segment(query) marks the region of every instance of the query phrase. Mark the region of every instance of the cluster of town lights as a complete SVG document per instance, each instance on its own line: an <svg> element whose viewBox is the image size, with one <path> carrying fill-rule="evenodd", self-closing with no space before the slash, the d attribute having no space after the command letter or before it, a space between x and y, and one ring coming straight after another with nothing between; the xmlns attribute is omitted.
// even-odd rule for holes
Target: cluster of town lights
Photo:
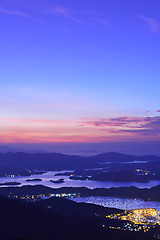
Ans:
<svg viewBox="0 0 160 240"><path fill-rule="evenodd" d="M123 227L116 227L110 226L111 229L117 229L135 231L142 231L147 232L152 226L152 228L156 225L160 225L160 213L157 209L151 208L147 208L145 209L135 209L126 211L123 213L114 214L106 216L106 218L113 219L121 220L125 221Z"/></svg>

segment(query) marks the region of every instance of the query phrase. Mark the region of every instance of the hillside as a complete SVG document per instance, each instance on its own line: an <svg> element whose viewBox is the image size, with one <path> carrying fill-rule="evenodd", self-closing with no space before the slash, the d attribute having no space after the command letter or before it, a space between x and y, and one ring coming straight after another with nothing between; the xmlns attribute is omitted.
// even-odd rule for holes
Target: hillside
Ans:
<svg viewBox="0 0 160 240"><path fill-rule="evenodd" d="M70 216L65 214L66 213L65 209L69 203L63 205L62 201L58 203L59 199L55 202L54 201L55 206L62 205L64 212L64 214L58 214L51 210L43 207L36 206L25 202L21 202L17 200L13 200L0 197L0 235L0 239L9 240L14 240L18 239L25 240L78 240L84 239L85 240L91 239L94 240L107 240L105 239L120 240L120 239L127 240L142 239L151 240L151 234L136 232L113 231L105 229L102 225L106 222L105 218L101 218L95 217L89 214L89 218L81 217L77 216ZM72 203L75 207L75 204L71 202L69 209L72 209ZM83 211L84 209L80 205L80 210ZM79 206L77 203L77 209Z"/></svg>
<svg viewBox="0 0 160 240"><path fill-rule="evenodd" d="M81 169L98 167L102 167L101 163L112 162L112 163L119 162L128 162L141 161L145 161L158 164L160 163L160 157L154 156L136 156L124 154L116 153L105 153L97 155L90 157L84 157L73 155L72 156L59 153L37 153L33 154L18 152L20 153L0 153L0 165L2 166L13 167L18 167L32 170L35 169L43 170L66 169Z"/></svg>

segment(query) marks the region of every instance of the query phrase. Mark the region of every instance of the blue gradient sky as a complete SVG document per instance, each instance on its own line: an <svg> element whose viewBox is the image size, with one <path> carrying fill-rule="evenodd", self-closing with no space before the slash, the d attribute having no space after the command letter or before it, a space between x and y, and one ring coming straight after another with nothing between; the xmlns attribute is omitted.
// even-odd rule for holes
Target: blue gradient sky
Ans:
<svg viewBox="0 0 160 240"><path fill-rule="evenodd" d="M105 0L96 1L86 0L54 1L48 0L44 1L38 0L0 0L0 30L1 34L0 41L1 50L0 59L0 143L22 142L26 143L35 142L95 142L155 140L160 139L160 60L160 49L159 45L160 39L160 0L136 0L132 1L124 0L115 0L111 1Z"/></svg>

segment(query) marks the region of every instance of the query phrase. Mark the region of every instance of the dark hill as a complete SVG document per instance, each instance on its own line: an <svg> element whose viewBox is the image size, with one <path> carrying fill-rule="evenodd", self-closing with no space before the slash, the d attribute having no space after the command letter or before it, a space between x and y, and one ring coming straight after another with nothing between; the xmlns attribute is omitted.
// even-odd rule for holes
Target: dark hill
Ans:
<svg viewBox="0 0 160 240"><path fill-rule="evenodd" d="M10 167L4 166L0 166L0 177L4 177L12 175L26 176L30 176L31 174L29 172L22 168L16 167Z"/></svg>
<svg viewBox="0 0 160 240"><path fill-rule="evenodd" d="M18 152L20 153L0 153L0 165L3 166L14 167L18 167L33 170L31 169L48 170L52 170L59 169L57 170L66 169L79 169L92 168L101 166L100 163L111 162L125 162L142 161L159 162L160 164L160 157L154 156L134 156L125 154L115 153L105 153L90 157L73 156L57 153L40 153L32 154L24 153Z"/></svg>
<svg viewBox="0 0 160 240"><path fill-rule="evenodd" d="M38 207L39 206L46 208L49 206L52 211L62 214L73 216L80 216L91 217L95 217L96 215L106 217L104 216L114 213L124 212L122 210L118 210L113 208L104 208L104 207L93 204L81 203L77 203L73 201L63 198L62 198L53 197L45 200L36 201L35 203Z"/></svg>
<svg viewBox="0 0 160 240"><path fill-rule="evenodd" d="M9 197L7 196L13 197L16 195L20 197L26 195L35 195L44 194L48 196L51 194L60 194L67 193L65 194L74 193L80 194L82 197L93 196L108 196L112 197L131 198L139 198L147 201L149 200L156 201L160 201L160 185L150 188L151 189L145 188L129 187L123 187L115 188L113 187L108 189L106 188L100 188L90 189L83 187L64 187L56 189L55 189L40 185L35 185L37 186L32 186L12 187L6 187L0 188L0 195L2 196Z"/></svg>
<svg viewBox="0 0 160 240"><path fill-rule="evenodd" d="M52 239L56 240L89 239L99 239L99 235L103 240L107 236L103 229L95 225L91 222L79 220L78 218L74 218L67 216L60 215L48 210L18 201L4 198L0 196L0 240L11 240L17 238L22 238L28 240L52 240Z"/></svg>
<svg viewBox="0 0 160 240"><path fill-rule="evenodd" d="M63 154L57 153L47 153L49 154L40 153L34 154L22 153L18 152L20 153L0 153L0 165L5 166L16 167L20 167L28 169L41 169L45 170L64 169L70 169L83 168L83 166L89 166L86 161L85 163L85 158L77 156L71 156Z"/></svg>
<svg viewBox="0 0 160 240"><path fill-rule="evenodd" d="M160 157L152 155L142 156L137 156L133 155L125 154L114 152L107 152L109 153L105 153L99 154L88 158L92 159L92 161L101 162L101 163L108 162L126 162L143 161L160 161Z"/></svg>
<svg viewBox="0 0 160 240"><path fill-rule="evenodd" d="M3 197L0 197L0 240L16 240L14 239L32 240L82 240L80 239L87 240L91 239L94 240L111 240L118 240L122 239L124 240L143 239L150 240L152 239L149 233L145 234L143 233L116 231L108 231L100 225L96 224L92 217L89 219L70 216L62 215L56 213L48 209L46 209L22 202L15 200L7 199Z"/></svg>

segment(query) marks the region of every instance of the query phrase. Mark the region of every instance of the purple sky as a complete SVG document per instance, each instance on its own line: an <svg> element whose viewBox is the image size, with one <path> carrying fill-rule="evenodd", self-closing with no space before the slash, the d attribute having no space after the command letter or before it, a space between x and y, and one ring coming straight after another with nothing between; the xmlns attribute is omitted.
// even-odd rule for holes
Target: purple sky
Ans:
<svg viewBox="0 0 160 240"><path fill-rule="evenodd" d="M160 49L159 45L160 39L160 0L136 0L132 1L124 0L102 1L93 0L47 1L37 0L30 1L24 0L0 0L0 28L1 34L0 43L1 47L0 62L0 144L17 143L72 143L76 142L85 143L91 142L96 143L109 142L157 142L160 138L160 70L159 66L160 60Z"/></svg>

